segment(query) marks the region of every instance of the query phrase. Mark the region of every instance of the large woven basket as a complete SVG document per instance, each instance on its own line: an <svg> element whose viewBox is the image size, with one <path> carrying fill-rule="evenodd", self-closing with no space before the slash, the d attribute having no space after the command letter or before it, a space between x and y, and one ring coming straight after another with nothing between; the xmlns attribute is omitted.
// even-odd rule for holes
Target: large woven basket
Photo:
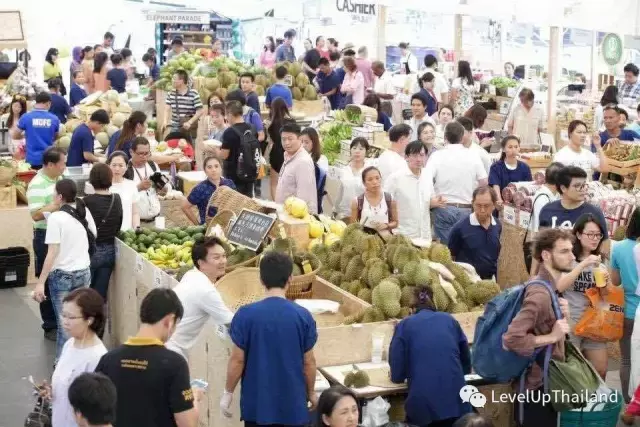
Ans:
<svg viewBox="0 0 640 427"><path fill-rule="evenodd" d="M15 166L0 166L0 187L4 187L9 185L11 184L13 179L16 175L16 170Z"/></svg>
<svg viewBox="0 0 640 427"><path fill-rule="evenodd" d="M286 297L291 300L300 299L312 299L312 289L313 283L316 279L317 273L322 266L319 262L318 268L313 271L309 273L296 276L293 276L290 284L288 290L287 288Z"/></svg>
<svg viewBox="0 0 640 427"><path fill-rule="evenodd" d="M262 212L262 209L260 205L252 199L226 186L219 186L212 196L209 203L217 208L218 211L229 210L233 212L238 216L244 208L255 211Z"/></svg>
<svg viewBox="0 0 640 427"><path fill-rule="evenodd" d="M255 267L259 258L260 255L256 255L256 256L245 261L244 262L229 266L226 267L225 270L226 273L229 273L239 268L248 267Z"/></svg>
<svg viewBox="0 0 640 427"><path fill-rule="evenodd" d="M247 268L238 268L231 272L225 275L217 282L216 287L222 298L226 306L231 310L235 312L242 306L258 301L264 298L264 288L260 282L259 275L259 269L254 267Z"/></svg>
<svg viewBox="0 0 640 427"><path fill-rule="evenodd" d="M230 220L234 218L236 215L233 211L229 210L219 210L214 217L207 217L204 224L207 224L207 227L205 235L209 235L210 229L216 225L219 225L223 230L226 236L228 232L228 227ZM206 208L206 212L208 212L211 205L211 200Z"/></svg>

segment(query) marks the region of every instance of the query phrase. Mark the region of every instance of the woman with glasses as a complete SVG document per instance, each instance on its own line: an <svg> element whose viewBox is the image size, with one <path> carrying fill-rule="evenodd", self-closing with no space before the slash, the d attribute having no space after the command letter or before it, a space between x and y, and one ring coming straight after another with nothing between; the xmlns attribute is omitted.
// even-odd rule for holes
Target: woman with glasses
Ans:
<svg viewBox="0 0 640 427"><path fill-rule="evenodd" d="M52 426L76 426L75 415L68 399L68 389L73 380L81 374L87 372L93 372L101 358L107 351L104 345L98 336L103 331L105 324L104 301L100 295L94 290L89 288L82 288L69 293L63 300L60 323L67 333L69 337L62 350L60 358L53 373L51 385L44 385L45 397L51 400L52 405Z"/></svg>
<svg viewBox="0 0 640 427"><path fill-rule="evenodd" d="M591 214L584 214L578 218L573 227L573 232L575 239L573 250L576 259L573 270L560 278L557 284L558 291L562 293L568 302L570 309L570 317L569 321L571 328L570 340L575 347L579 349L592 364L604 380L606 375L608 358L607 349L607 343L595 341L575 335L575 327L591 303L585 294L588 289L595 288L596 284L593 272L595 268L605 268L601 259L601 249L605 231L604 226L600 223L600 219ZM607 287L613 286L607 273ZM607 288L601 288L600 291L603 295L607 293Z"/></svg>
<svg viewBox="0 0 640 427"><path fill-rule="evenodd" d="M587 129L587 125L582 121L578 120L574 120L568 125L569 144L558 151L554 156L553 161L561 163L565 166L577 166L584 170L587 174L588 181L592 179L595 171L602 172L607 172L608 168L607 159L602 148L600 137L597 133L592 136L591 143L596 149L595 155L588 147L587 138L588 134Z"/></svg>

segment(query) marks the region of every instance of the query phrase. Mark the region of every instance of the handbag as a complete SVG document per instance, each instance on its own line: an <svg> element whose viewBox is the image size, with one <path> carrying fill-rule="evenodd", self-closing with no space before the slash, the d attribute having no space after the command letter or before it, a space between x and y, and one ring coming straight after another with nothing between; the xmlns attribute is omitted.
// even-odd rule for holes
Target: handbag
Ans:
<svg viewBox="0 0 640 427"><path fill-rule="evenodd" d="M553 407L557 412L561 412L585 407L600 385L601 380L598 374L590 363L586 360L582 354L568 339L565 343L565 360L563 361L553 359L549 360L548 371L548 391L551 397L551 403Z"/></svg>
<svg viewBox="0 0 640 427"><path fill-rule="evenodd" d="M52 427L52 413L50 404L41 397L39 397L34 408L27 416L24 423L24 427Z"/></svg>

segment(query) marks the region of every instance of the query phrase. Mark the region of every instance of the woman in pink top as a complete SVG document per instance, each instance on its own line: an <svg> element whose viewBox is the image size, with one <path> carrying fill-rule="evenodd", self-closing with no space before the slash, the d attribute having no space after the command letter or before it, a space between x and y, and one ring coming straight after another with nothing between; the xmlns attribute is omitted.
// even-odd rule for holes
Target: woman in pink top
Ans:
<svg viewBox="0 0 640 427"><path fill-rule="evenodd" d="M364 78L362 74L358 69L354 58L350 57L345 57L343 61L344 63L345 76L341 88L342 93L346 95L347 99L346 104L353 104L360 105L364 100L365 93ZM349 97L351 97L351 101L349 101Z"/></svg>
<svg viewBox="0 0 640 427"><path fill-rule="evenodd" d="M100 91L104 92L110 89L110 83L107 79L107 67L108 55L104 52L100 52L95 54L94 62L93 77L93 87L94 91Z"/></svg>
<svg viewBox="0 0 640 427"><path fill-rule="evenodd" d="M268 36L266 39L266 43L264 46L263 51L260 56L259 60L260 66L267 68L272 68L275 64L276 60L275 49L275 42L272 36Z"/></svg>

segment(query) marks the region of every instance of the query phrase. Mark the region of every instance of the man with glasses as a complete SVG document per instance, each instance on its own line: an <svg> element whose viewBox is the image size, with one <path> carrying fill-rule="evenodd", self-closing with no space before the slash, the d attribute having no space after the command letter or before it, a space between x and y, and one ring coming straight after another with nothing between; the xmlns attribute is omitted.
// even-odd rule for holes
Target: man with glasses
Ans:
<svg viewBox="0 0 640 427"><path fill-rule="evenodd" d="M154 162L150 160L151 151L149 141L144 138L137 138L133 141L130 152L131 159L124 177L131 180L136 184L139 194L138 208L140 215L141 223L151 224L160 213L161 207L158 194L164 196L171 188L171 184L167 182L165 186L158 190L156 184L152 181L152 177L155 173L160 172L159 166Z"/></svg>
<svg viewBox="0 0 640 427"><path fill-rule="evenodd" d="M491 279L496 275L498 259L501 247L500 236L503 227L492 215L497 200L497 196L494 190L487 186L475 188L472 197L472 204L473 212L467 217L455 224L450 233L448 246L454 259L459 262L471 264L482 279Z"/></svg>

